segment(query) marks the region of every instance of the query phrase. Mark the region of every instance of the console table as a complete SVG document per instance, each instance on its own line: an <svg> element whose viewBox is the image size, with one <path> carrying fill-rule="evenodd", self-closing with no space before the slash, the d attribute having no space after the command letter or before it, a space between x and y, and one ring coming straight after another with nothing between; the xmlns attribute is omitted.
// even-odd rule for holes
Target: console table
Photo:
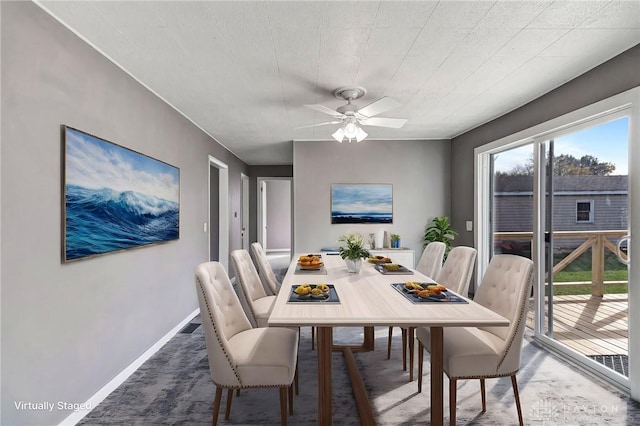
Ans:
<svg viewBox="0 0 640 426"><path fill-rule="evenodd" d="M383 248L379 249L368 250L372 256L380 256L389 257L393 263L397 263L412 269L415 267L415 254L414 250L409 249L405 248Z"/></svg>

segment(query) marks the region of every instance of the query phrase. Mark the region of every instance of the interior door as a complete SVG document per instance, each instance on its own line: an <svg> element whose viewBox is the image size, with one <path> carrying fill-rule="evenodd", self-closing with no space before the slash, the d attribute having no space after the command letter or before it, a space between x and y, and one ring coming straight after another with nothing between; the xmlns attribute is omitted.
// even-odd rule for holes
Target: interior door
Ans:
<svg viewBox="0 0 640 426"><path fill-rule="evenodd" d="M259 178L259 195L258 193L259 201L259 227L260 225L259 234L259 241L263 247L265 251L268 249L268 227L267 214L268 210L267 201L267 182Z"/></svg>
<svg viewBox="0 0 640 426"><path fill-rule="evenodd" d="M210 163L209 184L209 237L209 261L219 261L220 257L219 243L220 239L220 217L219 213L220 207L220 173L218 168L214 165Z"/></svg>
<svg viewBox="0 0 640 426"><path fill-rule="evenodd" d="M241 237L242 249L249 250L250 245L249 230L249 193L250 189L249 184L249 178L246 174L241 174L242 185L241 192L242 190L241 199Z"/></svg>

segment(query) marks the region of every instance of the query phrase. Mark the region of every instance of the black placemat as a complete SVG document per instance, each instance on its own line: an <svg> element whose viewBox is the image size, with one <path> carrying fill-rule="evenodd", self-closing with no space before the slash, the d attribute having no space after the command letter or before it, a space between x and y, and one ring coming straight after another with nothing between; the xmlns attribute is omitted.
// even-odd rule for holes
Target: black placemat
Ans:
<svg viewBox="0 0 640 426"><path fill-rule="evenodd" d="M340 303L340 300L335 289L334 285L330 284L326 284L329 288L329 297L322 299L314 298L308 295L310 297L299 297L293 290L300 285L294 285L290 287L287 303L309 303L313 304L336 303ZM309 284L313 288L317 284Z"/></svg>
<svg viewBox="0 0 640 426"><path fill-rule="evenodd" d="M425 298L419 297L413 293L405 291L405 283L394 283L390 285L395 289L411 302L416 304L427 303L468 303L468 301L456 294L450 291L443 292L447 297L444 299L432 297ZM428 282L424 284L429 285Z"/></svg>
<svg viewBox="0 0 640 426"><path fill-rule="evenodd" d="M294 274L319 274L326 275L327 273L326 269L323 263L320 268L316 269L306 269L301 268L301 265L297 264L295 270L294 269Z"/></svg>
<svg viewBox="0 0 640 426"><path fill-rule="evenodd" d="M393 271L387 270L384 265L386 264L375 264L374 268L384 275L413 275L413 271L412 271L404 266L398 264L399 268L400 269Z"/></svg>

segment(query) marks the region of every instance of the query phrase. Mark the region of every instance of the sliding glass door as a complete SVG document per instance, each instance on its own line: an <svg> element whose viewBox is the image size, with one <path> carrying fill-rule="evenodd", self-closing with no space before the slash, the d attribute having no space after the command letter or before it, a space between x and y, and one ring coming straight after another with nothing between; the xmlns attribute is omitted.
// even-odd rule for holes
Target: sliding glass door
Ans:
<svg viewBox="0 0 640 426"><path fill-rule="evenodd" d="M628 378L628 342L629 324L627 248L623 239L629 232L628 152L629 132L629 117L615 114L581 125L571 127L543 142L545 152L543 168L545 172L545 212L544 216L545 234L545 322L541 333L572 351L585 361L592 360L600 364L592 367L609 369L601 371L612 377L622 375L616 379Z"/></svg>
<svg viewBox="0 0 640 426"><path fill-rule="evenodd" d="M631 330L640 330L640 315L636 312L640 296L638 272L631 269L639 257L632 249L631 230L639 225L630 213L638 203L631 189L639 186L640 156L637 123L638 106L633 101L608 109L607 104L569 115L553 122L476 149L477 200L476 235L480 277L493 254L510 253L532 258L536 264L537 276L527 323L539 342L632 392L638 398L638 368L639 342Z"/></svg>

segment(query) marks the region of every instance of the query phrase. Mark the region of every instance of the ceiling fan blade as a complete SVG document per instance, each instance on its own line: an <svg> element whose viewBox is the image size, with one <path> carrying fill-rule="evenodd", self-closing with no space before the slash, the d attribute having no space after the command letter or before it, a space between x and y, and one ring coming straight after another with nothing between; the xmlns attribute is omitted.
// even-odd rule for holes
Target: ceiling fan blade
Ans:
<svg viewBox="0 0 640 426"><path fill-rule="evenodd" d="M394 128L401 128L409 120L405 119L389 118L376 117L360 120L361 125L374 126Z"/></svg>
<svg viewBox="0 0 640 426"><path fill-rule="evenodd" d="M370 104L358 110L358 114L368 117L372 117L376 115L387 111L402 106L399 102L392 98L388 97L383 97Z"/></svg>
<svg viewBox="0 0 640 426"><path fill-rule="evenodd" d="M333 124L337 124L342 122L340 121L332 121L330 122L325 122L314 124L301 126L297 126L296 129L300 129L309 128L326 125Z"/></svg>
<svg viewBox="0 0 640 426"><path fill-rule="evenodd" d="M317 111L320 112L333 116L337 118L343 118L346 117L342 114L336 111L322 105L318 104L306 104L304 106Z"/></svg>

